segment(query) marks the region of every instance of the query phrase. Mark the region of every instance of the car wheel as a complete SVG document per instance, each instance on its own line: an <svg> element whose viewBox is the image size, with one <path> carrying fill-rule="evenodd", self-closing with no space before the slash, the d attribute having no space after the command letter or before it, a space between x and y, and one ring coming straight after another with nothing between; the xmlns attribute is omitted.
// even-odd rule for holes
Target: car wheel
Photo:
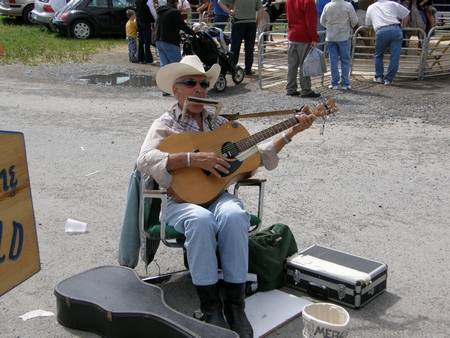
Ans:
<svg viewBox="0 0 450 338"><path fill-rule="evenodd" d="M25 7L22 13L22 18L25 24L35 24L36 22L33 18L31 13L34 8L34 5L30 5L26 7Z"/></svg>
<svg viewBox="0 0 450 338"><path fill-rule="evenodd" d="M234 74L232 74L232 79L235 84L239 84L243 81L244 77L244 71L241 66L237 66Z"/></svg>
<svg viewBox="0 0 450 338"><path fill-rule="evenodd" d="M92 37L93 33L92 27L87 21L81 20L80 21L76 21L72 26L72 31L71 29L72 36L78 39L88 39Z"/></svg>
<svg viewBox="0 0 450 338"><path fill-rule="evenodd" d="M224 91L227 85L227 81L225 76L222 74L220 74L214 86L215 91L219 93Z"/></svg>

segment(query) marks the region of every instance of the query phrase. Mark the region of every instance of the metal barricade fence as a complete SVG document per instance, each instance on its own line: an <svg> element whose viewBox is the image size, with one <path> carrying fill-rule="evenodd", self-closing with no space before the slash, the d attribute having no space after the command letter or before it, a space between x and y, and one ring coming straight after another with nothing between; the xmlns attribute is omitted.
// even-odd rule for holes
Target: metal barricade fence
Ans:
<svg viewBox="0 0 450 338"><path fill-rule="evenodd" d="M288 62L287 57L288 40L287 39L286 31L279 31L273 32L265 31L260 34L258 38L258 79L260 88L266 87L286 81L287 67ZM274 41L270 41L270 37L273 37Z"/></svg>
<svg viewBox="0 0 450 338"><path fill-rule="evenodd" d="M365 26L360 26L355 32L352 37L351 68L350 75L355 75L370 76L374 74L374 55L375 49L374 44L375 38L373 32L370 37L365 37L360 35L360 32L369 30L372 28ZM420 69L422 49L423 48L426 34L422 29L408 28L404 28L404 32L408 32L414 36L414 38L406 39L403 40L405 45L402 49L397 76L397 78L409 78L420 79ZM389 52L384 53L385 69L389 61Z"/></svg>
<svg viewBox="0 0 450 338"><path fill-rule="evenodd" d="M257 51L258 63L258 79L260 89L266 88L275 85L286 82L287 74L288 57L287 53L288 49L287 26L285 23L274 23L270 24L266 24L263 28L263 32L258 35L258 47ZM313 86L320 84L323 85L326 74L321 77L312 77L311 80ZM271 27L276 29L269 32L266 28ZM325 44L318 45L318 47L326 48ZM269 38L272 37L273 41Z"/></svg>
<svg viewBox="0 0 450 338"><path fill-rule="evenodd" d="M450 25L445 26L437 26L431 29L424 44L422 52L421 69L420 71L421 75L420 79L427 77L447 75L450 75Z"/></svg>
<svg viewBox="0 0 450 338"><path fill-rule="evenodd" d="M448 26L438 26L432 29L428 35L422 29L406 28L403 31L410 32L415 35L409 40L408 46L402 47L402 51L397 78L422 80L426 77L450 74L450 25ZM286 24L269 24L278 29L271 31L264 31L258 37L258 47L257 51L258 65L258 79L260 89L287 82L287 58L288 42ZM357 76L357 75L371 77L374 73L374 37L361 37L359 34L361 29L365 29L369 27L359 27L352 36L352 43L350 75ZM330 79L330 71L319 77L311 77L312 87L321 86ZM385 66L389 61L389 53L385 53ZM327 52L325 43L322 49ZM327 57L327 63L329 71L329 60ZM274 41L270 41L271 35Z"/></svg>

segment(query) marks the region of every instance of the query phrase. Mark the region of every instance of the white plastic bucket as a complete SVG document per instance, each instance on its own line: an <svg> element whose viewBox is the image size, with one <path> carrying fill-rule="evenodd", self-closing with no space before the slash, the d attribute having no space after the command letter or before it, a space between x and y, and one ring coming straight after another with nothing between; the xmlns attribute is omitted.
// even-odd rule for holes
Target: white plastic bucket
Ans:
<svg viewBox="0 0 450 338"><path fill-rule="evenodd" d="M302 314L304 326L303 333L303 338L321 338L330 337L343 338L347 337L347 328L350 318L350 317L347 311L341 307L334 304L326 303L315 303L304 306Z"/></svg>

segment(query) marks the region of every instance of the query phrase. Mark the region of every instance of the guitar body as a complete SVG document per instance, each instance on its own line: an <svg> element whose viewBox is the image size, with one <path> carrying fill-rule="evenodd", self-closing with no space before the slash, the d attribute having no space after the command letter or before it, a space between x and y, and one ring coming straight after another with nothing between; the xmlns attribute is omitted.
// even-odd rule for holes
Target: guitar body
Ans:
<svg viewBox="0 0 450 338"><path fill-rule="evenodd" d="M127 337L159 337L163 338L196 337L213 337L234 338L239 337L235 332L205 323L175 311L166 305L163 298L163 291L156 286L142 282L134 270L124 267L105 266L89 270L69 278L58 284L54 290L57 300L57 320L61 325L74 329L92 331L104 337L112 338Z"/></svg>
<svg viewBox="0 0 450 338"><path fill-rule="evenodd" d="M237 142L249 136L248 132L243 125L234 121L229 121L213 131L200 133L192 132L186 132L178 134L174 134L165 139L160 146L161 151L170 153L189 152L214 152L228 162L231 166L229 174L218 178L203 170L197 167L193 167L174 170L172 173L172 187L177 194L184 200L192 203L201 205L209 203L213 200L230 185L237 181L253 176L260 164L260 158L259 151L241 161L232 157L225 157L221 152L232 143Z"/></svg>

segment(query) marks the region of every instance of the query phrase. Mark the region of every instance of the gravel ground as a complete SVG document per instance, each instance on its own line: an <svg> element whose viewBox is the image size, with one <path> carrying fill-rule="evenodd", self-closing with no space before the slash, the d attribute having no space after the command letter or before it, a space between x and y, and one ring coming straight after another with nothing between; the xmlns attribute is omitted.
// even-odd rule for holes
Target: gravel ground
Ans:
<svg viewBox="0 0 450 338"><path fill-rule="evenodd" d="M399 81L392 87L375 84L368 78L352 78L353 91L332 91L324 87L315 88L324 98L334 99L340 111L326 126L324 135L319 135L321 122L297 137L283 150L279 167L271 172L261 171L256 176L268 178L265 194L264 226L279 222L289 224L295 234L299 250L318 244L386 263L389 267L388 291L360 310L348 309L351 317L349 337L446 337L450 299L446 291L449 286L449 171L450 122L449 117L449 77L443 77L418 81ZM55 317L42 317L24 321L18 317L29 311L39 309L56 312L53 288L62 280L88 269L104 265L117 265L117 252L129 176L140 145L152 121L174 103L172 97L163 97L157 88L85 84L81 77L122 73L151 80L158 67L130 64L124 48L96 56L88 64L33 67L16 65L0 66L0 129L24 132L41 258L41 271L0 298L0 331L2 337L92 337L91 333L65 328L58 324ZM283 85L259 91L256 77L248 77L239 85L230 84L223 94L211 92L209 97L223 101L223 113L247 113L298 108L304 104L312 105L319 100L285 97ZM158 253L156 264L151 264L147 272L141 262L136 269L139 274L150 276L183 269L181 252L163 247ZM166 294L167 304L189 316L198 305L190 285L177 288L190 296L180 302L177 293ZM241 120L252 134L280 121L284 117L265 117ZM298 337L302 328L302 319L297 319L271 333L269 337ZM65 235L64 226L67 217L88 222L88 233L76 236ZM255 205L250 193L241 192L250 210ZM283 291L311 300L307 294L285 287Z"/></svg>

